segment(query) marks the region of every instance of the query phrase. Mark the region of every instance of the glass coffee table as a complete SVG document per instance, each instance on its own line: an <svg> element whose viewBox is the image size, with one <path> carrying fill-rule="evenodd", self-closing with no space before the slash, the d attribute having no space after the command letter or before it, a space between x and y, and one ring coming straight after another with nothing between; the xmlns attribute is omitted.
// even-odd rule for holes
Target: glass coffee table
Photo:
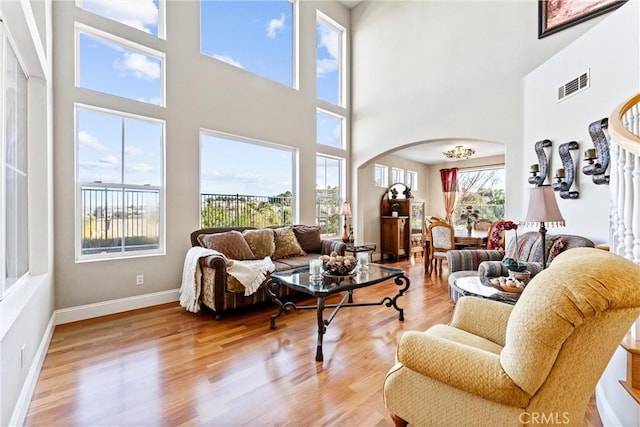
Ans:
<svg viewBox="0 0 640 427"><path fill-rule="evenodd" d="M278 313L271 315L270 329L276 329L276 319L281 315L290 313L292 309L316 309L318 326L316 356L315 361L323 361L322 343L326 328L331 322L341 307L351 307L383 305L395 308L399 313L398 317L399 321L404 321L404 310L397 305L397 300L405 293L411 284L403 269L370 263L366 271L358 271L354 276L324 276L318 279L311 278L307 267L273 273L266 285L266 290L278 308ZM382 298L382 300L374 302L353 302L353 291L385 282L392 278L398 288L395 296ZM312 306L297 306L291 301L283 302L277 297L279 286L285 286L289 288L312 296L317 299L317 304ZM325 298L344 291L344 295L338 304L325 304ZM323 314L325 308L333 308L331 314L325 320Z"/></svg>
<svg viewBox="0 0 640 427"><path fill-rule="evenodd" d="M470 277L461 277L456 279L452 286L453 289L461 296L473 296L495 300L511 304L515 304L522 293L515 293L505 292L500 288L490 283L487 277L472 276Z"/></svg>

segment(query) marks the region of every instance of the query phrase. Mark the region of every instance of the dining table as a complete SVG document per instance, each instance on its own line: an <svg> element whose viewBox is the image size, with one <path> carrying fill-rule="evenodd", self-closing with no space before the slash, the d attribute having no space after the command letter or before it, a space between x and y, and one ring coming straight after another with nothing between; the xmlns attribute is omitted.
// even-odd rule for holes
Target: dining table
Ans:
<svg viewBox="0 0 640 427"><path fill-rule="evenodd" d="M454 243L457 249L471 247L475 249L481 249L486 246L488 234L488 232L483 230L471 230L470 234L466 228L462 228L458 229L454 229ZM425 236L425 261L429 260L430 250L429 236L428 232Z"/></svg>

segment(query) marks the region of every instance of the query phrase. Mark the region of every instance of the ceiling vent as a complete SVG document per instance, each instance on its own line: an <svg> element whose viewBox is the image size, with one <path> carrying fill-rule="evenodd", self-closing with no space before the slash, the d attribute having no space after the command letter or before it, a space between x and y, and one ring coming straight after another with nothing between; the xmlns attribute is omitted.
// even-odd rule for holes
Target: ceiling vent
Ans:
<svg viewBox="0 0 640 427"><path fill-rule="evenodd" d="M585 90L590 87L590 70L586 70L588 71L576 77L558 88L558 94L557 103L571 96L581 92Z"/></svg>

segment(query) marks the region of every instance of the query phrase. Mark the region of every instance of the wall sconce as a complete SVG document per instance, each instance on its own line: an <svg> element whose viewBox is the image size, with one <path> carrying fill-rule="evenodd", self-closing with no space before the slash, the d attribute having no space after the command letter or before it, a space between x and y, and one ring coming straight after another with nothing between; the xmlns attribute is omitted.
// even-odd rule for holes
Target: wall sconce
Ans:
<svg viewBox="0 0 640 427"><path fill-rule="evenodd" d="M589 162L582 168L583 174L592 176L592 181L596 184L609 184L609 175L605 175L608 168L610 159L608 138L604 130L608 128L608 118L603 119L589 124L589 132L595 148L586 150L584 156L584 161Z"/></svg>
<svg viewBox="0 0 640 427"><path fill-rule="evenodd" d="M536 142L535 146L535 150L537 154L538 160L538 164L531 165L530 171L531 177L529 177L528 182L533 185L540 186L543 184L547 177L548 171L548 162L546 154L543 148L546 147L550 147L552 144L550 140L546 139L541 141Z"/></svg>
<svg viewBox="0 0 640 427"><path fill-rule="evenodd" d="M552 184L553 189L560 192L560 197L564 199L576 199L580 196L578 191L570 191L571 186L573 185L574 177L574 163L569 150L576 150L580 147L576 140L559 145L559 154L563 164L563 168L558 169L555 177L557 182Z"/></svg>

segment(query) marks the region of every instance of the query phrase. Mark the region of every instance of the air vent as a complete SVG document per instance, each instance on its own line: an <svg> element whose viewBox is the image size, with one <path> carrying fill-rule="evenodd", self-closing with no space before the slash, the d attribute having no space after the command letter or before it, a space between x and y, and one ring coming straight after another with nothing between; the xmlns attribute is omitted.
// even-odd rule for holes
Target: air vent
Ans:
<svg viewBox="0 0 640 427"><path fill-rule="evenodd" d="M559 102L586 89L590 86L590 71L588 71L571 80L558 88L558 95L557 102Z"/></svg>

